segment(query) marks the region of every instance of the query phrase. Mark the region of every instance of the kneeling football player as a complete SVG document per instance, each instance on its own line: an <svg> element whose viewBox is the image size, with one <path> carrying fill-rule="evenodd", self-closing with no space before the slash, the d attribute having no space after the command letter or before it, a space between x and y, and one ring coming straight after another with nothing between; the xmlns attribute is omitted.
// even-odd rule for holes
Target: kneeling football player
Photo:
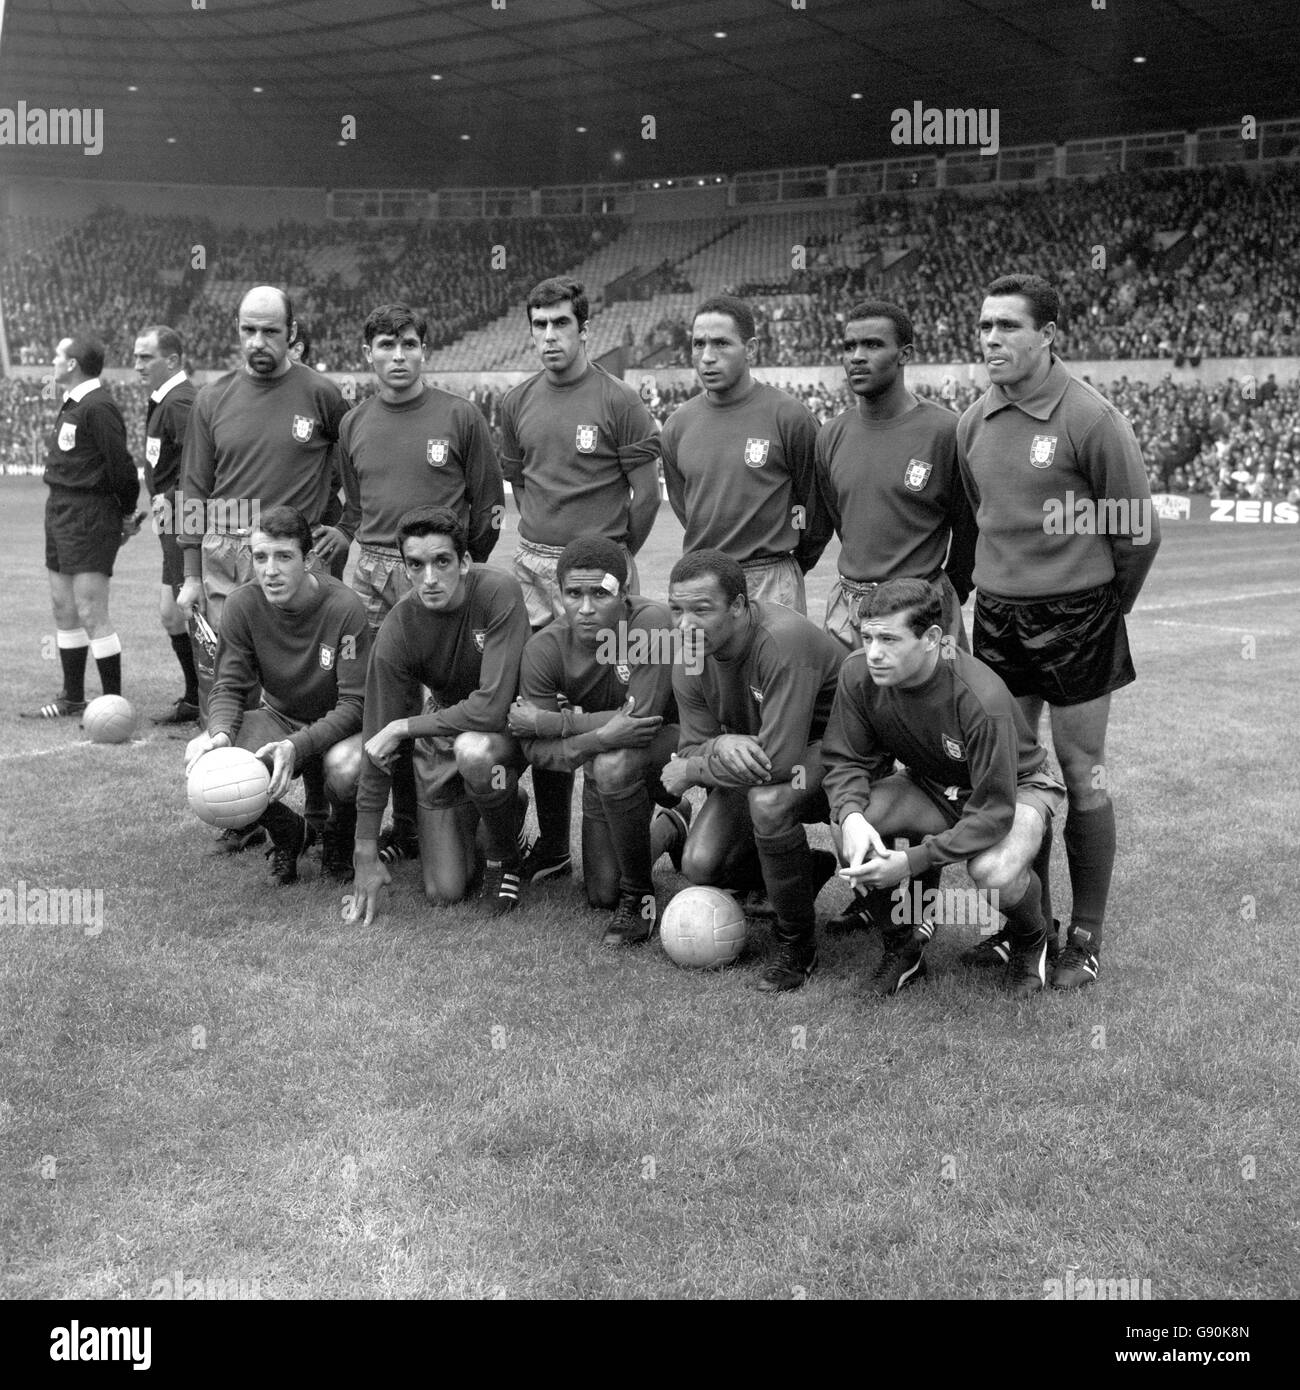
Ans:
<svg viewBox="0 0 1300 1390"><path fill-rule="evenodd" d="M684 554L670 572L669 604L674 620L703 652L696 672L678 664L672 671L681 729L679 752L660 776L672 796L695 784L710 789L687 839L682 869L689 880L744 892L753 887L756 866L776 913L775 949L757 985L764 992L802 987L816 965L815 900L821 886L836 868L830 851L810 851L803 825L828 820L829 811L822 787L821 740L846 652L841 644L805 617L782 604L748 599L745 573L739 563L715 549Z"/></svg>
<svg viewBox="0 0 1300 1390"><path fill-rule="evenodd" d="M316 837L306 820L282 802L295 776L310 785L323 783L329 810L324 832L322 871L338 879L350 878L356 817L355 796L361 761L362 704L370 638L363 604L346 585L308 566L312 551L311 525L297 508L282 506L264 511L249 539L254 580L232 591L225 606L208 707L208 728L186 745L186 772L210 749L232 746L248 749L271 765L270 804L256 825L271 836L271 878L280 886L298 878L298 861ZM260 684L260 706L245 708Z"/></svg>
<svg viewBox="0 0 1300 1390"><path fill-rule="evenodd" d="M520 659L530 631L522 590L512 575L470 562L466 530L455 511L445 507L418 507L402 516L395 541L412 588L386 615L376 638L366 685L363 758L359 789L352 918L370 923L379 907L381 888L392 880L377 851L380 821L389 796L394 756L406 741L413 741L419 847L425 893L436 904L464 900L477 876L476 832L481 821L487 856L482 895L489 912L498 916L517 907L520 885L518 777L525 764L519 743L507 729L507 712L517 690Z"/></svg>
<svg viewBox="0 0 1300 1390"><path fill-rule="evenodd" d="M637 944L650 938L657 919L652 873L653 863L666 849L679 867L690 814L689 804L667 794L658 776L677 748L679 735L672 689L672 657L680 639L664 604L627 593L628 572L624 548L600 535L584 535L569 543L558 557L557 581L566 616L535 632L525 648L520 673L520 697L510 709L509 726L521 739L528 761L536 768L569 773L583 768L582 853L586 893L591 906L617 909L602 937L606 944Z"/></svg>
<svg viewBox="0 0 1300 1390"><path fill-rule="evenodd" d="M943 641L941 594L923 579L897 579L880 584L862 611L863 649L847 657L822 745L826 791L848 878L874 889L890 889L931 867L963 861L973 881L1005 915L1012 944L1006 970L1007 986L1019 998L1044 988L1048 932L1042 904L1052 821L1064 804L1065 788L1047 769L1047 757L1001 678L977 658ZM891 995L924 976L929 924L886 929L884 953L871 982L872 993ZM883 840L904 835L912 842L907 850L889 850Z"/></svg>

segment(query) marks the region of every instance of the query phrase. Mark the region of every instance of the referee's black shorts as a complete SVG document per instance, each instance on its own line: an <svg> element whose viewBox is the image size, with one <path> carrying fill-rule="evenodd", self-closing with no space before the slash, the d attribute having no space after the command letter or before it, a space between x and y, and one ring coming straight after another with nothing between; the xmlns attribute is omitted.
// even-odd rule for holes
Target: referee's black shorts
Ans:
<svg viewBox="0 0 1300 1390"><path fill-rule="evenodd" d="M114 562L122 539L123 517L116 497L52 488L47 498L45 513L45 561L47 569L65 575L96 573L112 577Z"/></svg>
<svg viewBox="0 0 1300 1390"><path fill-rule="evenodd" d="M1095 588L1041 602L1012 602L978 592L974 618L974 654L1000 676L1014 696L1036 696L1051 706L1068 706L1089 702L1133 682L1136 678L1119 598L1110 583Z"/></svg>

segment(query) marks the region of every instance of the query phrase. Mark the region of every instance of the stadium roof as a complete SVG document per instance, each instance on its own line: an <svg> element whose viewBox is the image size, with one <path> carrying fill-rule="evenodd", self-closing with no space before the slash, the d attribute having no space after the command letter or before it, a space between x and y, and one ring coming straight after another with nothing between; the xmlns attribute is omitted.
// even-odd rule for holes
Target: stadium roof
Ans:
<svg viewBox="0 0 1300 1390"><path fill-rule="evenodd" d="M0 107L103 109L103 153L87 158L79 148L0 144L0 172L56 177L338 187L537 186L846 162L909 153L891 142L891 111L898 107L997 108L1002 147L1146 130L1183 129L1294 115L1300 8L1293 0L6 0L0 0ZM646 116L654 117L654 140L643 138ZM355 118L355 139L345 139L347 116Z"/></svg>

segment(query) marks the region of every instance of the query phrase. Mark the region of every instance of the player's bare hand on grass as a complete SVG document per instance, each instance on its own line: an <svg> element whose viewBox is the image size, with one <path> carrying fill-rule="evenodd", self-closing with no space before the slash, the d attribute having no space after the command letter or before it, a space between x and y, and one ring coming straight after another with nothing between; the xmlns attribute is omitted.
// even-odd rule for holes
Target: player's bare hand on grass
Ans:
<svg viewBox="0 0 1300 1390"><path fill-rule="evenodd" d="M256 757L269 763L271 775L268 791L269 801L274 802L279 801L288 790L292 780L295 763L295 749L290 739L268 743L254 751Z"/></svg>
<svg viewBox="0 0 1300 1390"><path fill-rule="evenodd" d="M626 704L606 723L597 732L597 740L607 749L647 747L654 739L663 723L662 716L638 716L632 713L635 699L629 698Z"/></svg>
<svg viewBox="0 0 1300 1390"><path fill-rule="evenodd" d="M407 737L407 721L403 719L389 722L365 743L365 752L378 766L385 767L390 763Z"/></svg>
<svg viewBox="0 0 1300 1390"><path fill-rule="evenodd" d="M750 735L733 734L719 736L714 740L713 753L715 759L727 773L741 782L750 785L765 784L771 780L771 762L758 741Z"/></svg>
<svg viewBox="0 0 1300 1390"><path fill-rule="evenodd" d="M312 529L313 547L318 557L327 565L340 553L346 554L351 544L341 531L332 526L321 524Z"/></svg>
<svg viewBox="0 0 1300 1390"><path fill-rule="evenodd" d="M215 749L229 746L230 740L225 734L211 735L205 731L197 735L187 743L185 754L185 770L187 777L202 756Z"/></svg>
<svg viewBox="0 0 1300 1390"><path fill-rule="evenodd" d="M354 879L350 893L344 899L343 921L351 923L370 924L381 909L382 889L391 883L391 873L378 857L377 841L358 842L354 854Z"/></svg>
<svg viewBox="0 0 1300 1390"><path fill-rule="evenodd" d="M535 737L537 733L537 718L542 711L538 705L520 695L510 707L507 716L509 732L518 737Z"/></svg>

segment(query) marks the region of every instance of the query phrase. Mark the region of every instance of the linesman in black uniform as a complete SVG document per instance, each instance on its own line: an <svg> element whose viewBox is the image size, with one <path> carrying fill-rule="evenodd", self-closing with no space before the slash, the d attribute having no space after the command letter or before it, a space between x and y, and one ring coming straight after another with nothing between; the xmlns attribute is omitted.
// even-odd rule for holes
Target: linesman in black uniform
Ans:
<svg viewBox="0 0 1300 1390"><path fill-rule="evenodd" d="M63 337L55 350L52 381L65 395L48 442L44 478L49 490L45 514L45 552L63 681L60 693L38 709L22 712L25 718L54 719L81 715L85 708L84 676L88 649L95 657L104 694L121 694L121 644L108 615L109 584L118 547L138 530L142 515L134 512L140 483L126 442L126 427L120 410L99 379L105 356L104 346L92 337Z"/></svg>
<svg viewBox="0 0 1300 1390"><path fill-rule="evenodd" d="M150 393L145 426L145 484L150 495L154 529L159 538L163 556L159 604L161 625L168 635L185 680L184 692L167 711L153 720L157 724L188 724L198 720L198 678L186 620L175 602L184 576L182 555L176 538L184 510L180 473L181 455L195 388L182 366L183 342L175 330L162 324L145 327L134 341L134 367Z"/></svg>

